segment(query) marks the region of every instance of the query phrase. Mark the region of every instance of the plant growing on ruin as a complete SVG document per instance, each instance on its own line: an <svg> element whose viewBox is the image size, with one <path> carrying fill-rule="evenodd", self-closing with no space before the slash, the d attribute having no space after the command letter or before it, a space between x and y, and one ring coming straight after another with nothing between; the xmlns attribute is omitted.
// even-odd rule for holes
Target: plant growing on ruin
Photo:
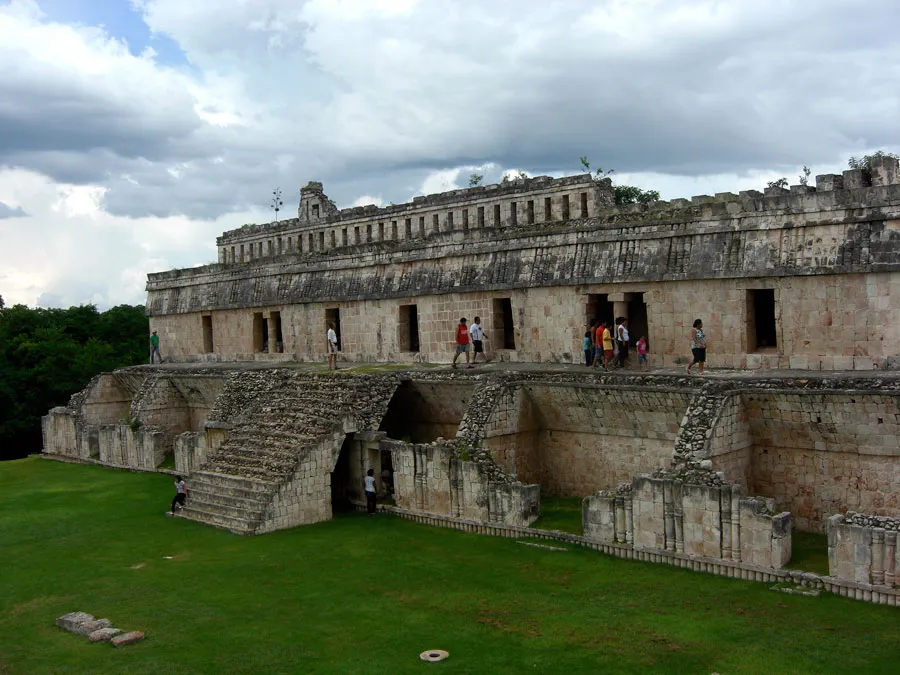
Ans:
<svg viewBox="0 0 900 675"><path fill-rule="evenodd" d="M474 187L479 185L482 181L484 177L483 175L475 173L471 173L469 177L469 181L468 183L469 187Z"/></svg>
<svg viewBox="0 0 900 675"><path fill-rule="evenodd" d="M618 185L613 185L615 205L620 206L638 203L641 204L647 204L659 200L660 196L659 192L655 190L644 190L636 186ZM615 173L614 169L605 170L602 168L598 168L593 171L594 180L599 180ZM586 172L591 173L591 164L587 156L582 156L578 159Z"/></svg>
<svg viewBox="0 0 900 675"><path fill-rule="evenodd" d="M279 222L278 221L278 213L283 205L282 194L280 188L276 188L273 192L273 197L272 198L271 205L274 210L275 214L275 223Z"/></svg>
<svg viewBox="0 0 900 675"><path fill-rule="evenodd" d="M848 161L848 165L850 169L856 169L861 170L868 181L871 181L873 161L885 158L900 159L900 155L893 153L886 152L881 149L873 153L859 157L851 156Z"/></svg>
<svg viewBox="0 0 900 675"><path fill-rule="evenodd" d="M808 181L811 174L811 170L808 166L804 165L802 171L802 175L800 175L798 179L800 185L805 187L808 185Z"/></svg>
<svg viewBox="0 0 900 675"><path fill-rule="evenodd" d="M767 188L777 188L786 189L788 186L788 181L786 177L783 177L776 180L767 182Z"/></svg>

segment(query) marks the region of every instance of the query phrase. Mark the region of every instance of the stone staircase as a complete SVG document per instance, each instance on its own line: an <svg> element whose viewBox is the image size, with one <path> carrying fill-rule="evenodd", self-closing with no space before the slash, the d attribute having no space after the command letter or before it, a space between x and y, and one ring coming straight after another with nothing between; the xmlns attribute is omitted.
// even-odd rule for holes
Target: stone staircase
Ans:
<svg viewBox="0 0 900 675"><path fill-rule="evenodd" d="M275 494L292 476L295 470L311 449L342 425L347 417L354 417L356 429L378 428L396 384L392 377L313 375L281 371L236 374L227 385L209 418L234 424L227 439L190 477L190 497L180 516L242 534L254 534L264 525ZM323 467L321 471L330 472L331 467Z"/></svg>

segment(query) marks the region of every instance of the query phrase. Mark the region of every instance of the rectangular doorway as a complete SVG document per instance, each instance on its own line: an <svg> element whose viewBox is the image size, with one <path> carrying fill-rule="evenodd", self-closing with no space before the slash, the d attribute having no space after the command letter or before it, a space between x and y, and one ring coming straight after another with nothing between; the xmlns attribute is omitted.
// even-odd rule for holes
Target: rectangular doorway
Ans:
<svg viewBox="0 0 900 675"><path fill-rule="evenodd" d="M400 351L405 352L419 352L420 348L417 305L402 305L399 309L399 343Z"/></svg>
<svg viewBox="0 0 900 675"><path fill-rule="evenodd" d="M209 354L214 352L213 333L212 315L204 315L202 318L202 329L204 349L204 353Z"/></svg>
<svg viewBox="0 0 900 675"><path fill-rule="evenodd" d="M267 341L267 324L261 312L253 313L253 351L258 353L265 351L265 345Z"/></svg>
<svg viewBox="0 0 900 675"><path fill-rule="evenodd" d="M615 318L614 313L614 304L608 300L608 294L591 294L587 296L586 315L585 325L589 326L592 319L598 322L607 322L612 326Z"/></svg>
<svg viewBox="0 0 900 675"><path fill-rule="evenodd" d="M647 344L649 350L650 342L647 309L644 299L644 293L632 293L628 301L628 329L631 346L635 346L642 335L646 338Z"/></svg>
<svg viewBox="0 0 900 675"><path fill-rule="evenodd" d="M774 289L748 289L746 299L747 321L747 332L748 352L754 352L764 348L777 348L777 338Z"/></svg>
<svg viewBox="0 0 900 675"><path fill-rule="evenodd" d="M511 350L515 349L514 327L511 300L510 298L498 298L493 300L493 322L495 334L495 344L502 345L502 349L506 349Z"/></svg>
<svg viewBox="0 0 900 675"><path fill-rule="evenodd" d="M327 335L328 325L333 323L338 342L338 350L342 351L341 323L340 314L340 308L326 308L325 325L325 335Z"/></svg>

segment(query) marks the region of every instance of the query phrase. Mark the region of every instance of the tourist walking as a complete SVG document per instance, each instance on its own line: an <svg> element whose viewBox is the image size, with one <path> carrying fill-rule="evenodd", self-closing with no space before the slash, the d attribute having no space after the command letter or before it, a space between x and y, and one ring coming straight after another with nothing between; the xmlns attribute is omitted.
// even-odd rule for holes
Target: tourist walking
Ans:
<svg viewBox="0 0 900 675"><path fill-rule="evenodd" d="M604 353L603 350L603 338L605 327L604 323L602 321L598 321L595 328L593 330L592 336L594 344L593 367L596 368L603 364Z"/></svg>
<svg viewBox="0 0 900 675"><path fill-rule="evenodd" d="M150 341L150 363L153 364L154 362L154 358L158 357L160 363L164 363L159 349L159 338L156 331L152 331L149 341Z"/></svg>
<svg viewBox="0 0 900 675"><path fill-rule="evenodd" d="M609 321L602 324L603 332L602 336L603 358L603 363L604 369L608 371L615 357L612 333L610 329L612 325Z"/></svg>
<svg viewBox="0 0 900 675"><path fill-rule="evenodd" d="M337 361L338 339L334 327L334 323L329 323L327 333L327 348L329 369L337 369Z"/></svg>
<svg viewBox="0 0 900 675"><path fill-rule="evenodd" d="M486 356L483 343L484 339L484 330L480 322L480 317L476 316L469 330L473 348L472 364L474 365L477 361L478 354L481 354L484 362L486 363L490 360Z"/></svg>
<svg viewBox="0 0 900 675"><path fill-rule="evenodd" d="M638 357L638 364L641 370L649 370L648 355L648 348L646 338L645 336L641 336L636 345Z"/></svg>
<svg viewBox="0 0 900 675"><path fill-rule="evenodd" d="M376 512L376 491L374 473L374 469L369 469L364 479L367 510L368 515L374 515Z"/></svg>
<svg viewBox="0 0 900 675"><path fill-rule="evenodd" d="M188 490L181 476L176 476L174 484L176 489L176 494L171 504L171 512L174 517L176 508L183 509L188 495Z"/></svg>
<svg viewBox="0 0 900 675"><path fill-rule="evenodd" d="M589 352L586 356L586 366L593 366L594 354L594 341L597 319L591 319L589 323L588 330L585 335L590 337L591 344ZM586 345L585 349L587 349Z"/></svg>
<svg viewBox="0 0 900 675"><path fill-rule="evenodd" d="M696 363L699 367L699 373L703 376L706 356L707 343L703 327L702 320L696 319L693 324L691 342L692 359L687 366L687 372L690 373L692 366Z"/></svg>
<svg viewBox="0 0 900 675"><path fill-rule="evenodd" d="M456 337L455 352L451 366L456 369L456 362L461 354L465 354L467 367L471 368L474 367L470 364L469 349L469 340L470 336L466 318L461 318L456 330Z"/></svg>
<svg viewBox="0 0 900 675"><path fill-rule="evenodd" d="M629 350L629 342L630 338L627 326L627 318L621 316L617 330L618 353L619 367L624 369L628 366Z"/></svg>
<svg viewBox="0 0 900 675"><path fill-rule="evenodd" d="M591 336L592 330L587 330L584 335L583 345L585 364L588 368L592 366L593 354L594 349L593 340Z"/></svg>

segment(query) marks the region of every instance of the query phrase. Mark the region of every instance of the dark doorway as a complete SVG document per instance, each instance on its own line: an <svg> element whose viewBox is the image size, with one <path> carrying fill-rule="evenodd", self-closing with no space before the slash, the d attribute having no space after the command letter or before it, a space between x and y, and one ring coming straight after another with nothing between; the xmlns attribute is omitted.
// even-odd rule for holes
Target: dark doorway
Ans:
<svg viewBox="0 0 900 675"><path fill-rule="evenodd" d="M467 409L474 387L472 381L448 382L413 382L404 379L396 389L389 403L387 411L378 429L386 432L389 438L414 443L429 443L440 437L451 439L456 437L459 425Z"/></svg>
<svg viewBox="0 0 900 675"><path fill-rule="evenodd" d="M650 341L647 310L643 293L632 293L628 303L628 328L631 345L634 346L643 335L646 339L649 350Z"/></svg>
<svg viewBox="0 0 900 675"><path fill-rule="evenodd" d="M510 350L515 349L514 327L511 300L510 298L499 298L493 300L493 323L496 336L495 344L502 344L504 349Z"/></svg>
<svg viewBox="0 0 900 675"><path fill-rule="evenodd" d="M261 352L268 352L270 347L269 342L269 322L268 318L264 317L261 320L261 327L262 343Z"/></svg>
<svg viewBox="0 0 900 675"><path fill-rule="evenodd" d="M402 305L399 309L399 341L400 351L407 352L419 352L420 348L417 309L417 305Z"/></svg>
<svg viewBox="0 0 900 675"><path fill-rule="evenodd" d="M337 462L331 474L332 512L336 513L352 511L351 499L362 497L358 490L354 490L351 484L350 457L354 440L353 434L348 434L342 445Z"/></svg>
<svg viewBox="0 0 900 675"><path fill-rule="evenodd" d="M326 311L326 324L325 329L326 335L329 324L334 324L334 328L338 342L338 350L342 350L341 326L340 315L340 308L328 308Z"/></svg>
<svg viewBox="0 0 900 675"><path fill-rule="evenodd" d="M608 294L589 294L586 309L586 320L585 324L589 325L592 320L603 322L608 322L612 325L614 322L614 304L608 300Z"/></svg>
<svg viewBox="0 0 900 675"><path fill-rule="evenodd" d="M380 450L380 457L381 474L377 483L379 490L378 497L388 501L394 505L394 486L392 456L391 452L387 450Z"/></svg>
<svg viewBox="0 0 900 675"><path fill-rule="evenodd" d="M762 349L777 347L777 339L774 289L752 289L747 291L747 322L748 352L753 352Z"/></svg>
<svg viewBox="0 0 900 675"><path fill-rule="evenodd" d="M254 352L261 352L265 350L266 337L267 331L267 324L263 317L262 313L253 313L253 348Z"/></svg>
<svg viewBox="0 0 900 675"><path fill-rule="evenodd" d="M202 316L202 325L204 349L204 353L210 354L214 352L212 317L210 315Z"/></svg>
<svg viewBox="0 0 900 675"><path fill-rule="evenodd" d="M274 351L277 353L283 353L283 347L282 323L281 319L280 312L271 312L270 319L273 323L276 344L274 346Z"/></svg>

